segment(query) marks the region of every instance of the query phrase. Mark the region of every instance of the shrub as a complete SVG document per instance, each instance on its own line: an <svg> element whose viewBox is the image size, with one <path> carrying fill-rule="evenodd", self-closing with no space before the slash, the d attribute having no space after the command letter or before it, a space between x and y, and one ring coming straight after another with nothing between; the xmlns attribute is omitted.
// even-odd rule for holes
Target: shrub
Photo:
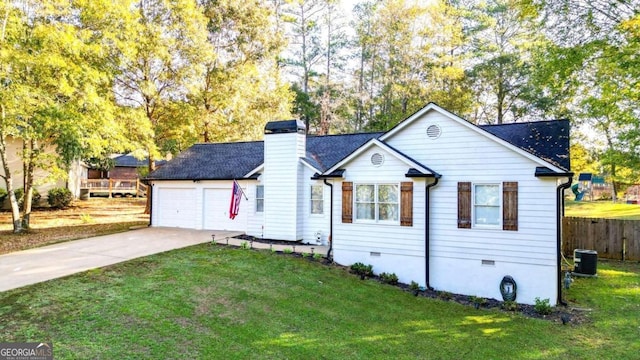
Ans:
<svg viewBox="0 0 640 360"><path fill-rule="evenodd" d="M19 206L21 209L23 205L24 195L24 190L23 188L19 188L14 191L14 193ZM32 202L32 206L33 206L37 205L41 198L41 196L35 187L31 189L33 189Z"/></svg>
<svg viewBox="0 0 640 360"><path fill-rule="evenodd" d="M59 187L49 190L48 195L47 201L50 206L54 208L61 209L68 207L71 202L73 198L72 194L70 190L66 188Z"/></svg>
<svg viewBox="0 0 640 360"><path fill-rule="evenodd" d="M508 300L510 301L504 301L501 306L503 310L508 311L515 311L518 309L518 305L516 301L512 301Z"/></svg>
<svg viewBox="0 0 640 360"><path fill-rule="evenodd" d="M250 249L250 244L246 241L242 241L240 247L242 249L246 249L244 250Z"/></svg>
<svg viewBox="0 0 640 360"><path fill-rule="evenodd" d="M315 253L314 252L313 257L315 260L319 260L323 258L323 255L320 253Z"/></svg>
<svg viewBox="0 0 640 360"><path fill-rule="evenodd" d="M366 265L360 262L355 262L357 263L352 264L350 268L352 272L358 275L362 278L373 275L372 266L373 265Z"/></svg>
<svg viewBox="0 0 640 360"><path fill-rule="evenodd" d="M486 303L486 299L482 297L475 296L471 296L469 299L473 304L476 309L477 309L481 306Z"/></svg>
<svg viewBox="0 0 640 360"><path fill-rule="evenodd" d="M414 296L418 296L420 289L420 287L418 283L414 281L411 281L410 285L409 283L409 289L412 293Z"/></svg>
<svg viewBox="0 0 640 360"><path fill-rule="evenodd" d="M283 253L288 254L290 254L294 251L290 248L285 248L284 250L283 248Z"/></svg>
<svg viewBox="0 0 640 360"><path fill-rule="evenodd" d="M442 291L438 293L438 297L443 300L447 301L452 299L453 297L452 293L451 293L447 291Z"/></svg>
<svg viewBox="0 0 640 360"><path fill-rule="evenodd" d="M550 299L547 298L543 300L539 300L541 299L537 297L535 299L534 309L538 314L542 315L546 315L551 314L552 310L552 308L550 304Z"/></svg>
<svg viewBox="0 0 640 360"><path fill-rule="evenodd" d="M388 273L384 272L380 274L380 278L382 282L388 284L392 285L396 285L398 282L398 278L396 274L394 273Z"/></svg>
<svg viewBox="0 0 640 360"><path fill-rule="evenodd" d="M6 190L4 188L0 188L0 204L1 206L3 201L4 201L8 194Z"/></svg>

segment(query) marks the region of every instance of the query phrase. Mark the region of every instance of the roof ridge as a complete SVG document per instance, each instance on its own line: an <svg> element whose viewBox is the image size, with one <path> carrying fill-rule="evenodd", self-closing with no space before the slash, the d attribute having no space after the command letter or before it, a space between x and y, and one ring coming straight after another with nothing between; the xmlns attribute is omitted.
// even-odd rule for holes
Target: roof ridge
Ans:
<svg viewBox="0 0 640 360"><path fill-rule="evenodd" d="M307 137L312 137L316 138L327 137L348 136L361 135L383 134L384 134L384 132L378 131L374 131L372 132L362 132L354 133L336 134L318 135L312 134L308 134Z"/></svg>
<svg viewBox="0 0 640 360"><path fill-rule="evenodd" d="M222 142L203 142L195 143L191 146L202 145L217 145L236 144L245 144L262 143L265 141L263 140L254 140L252 141L242 141Z"/></svg>
<svg viewBox="0 0 640 360"><path fill-rule="evenodd" d="M508 125L521 125L528 124L547 123L552 122L569 121L569 119L566 119L562 118L560 119L553 119L545 120L533 121L513 122L498 124L485 124L477 125L475 126L482 127L503 126Z"/></svg>

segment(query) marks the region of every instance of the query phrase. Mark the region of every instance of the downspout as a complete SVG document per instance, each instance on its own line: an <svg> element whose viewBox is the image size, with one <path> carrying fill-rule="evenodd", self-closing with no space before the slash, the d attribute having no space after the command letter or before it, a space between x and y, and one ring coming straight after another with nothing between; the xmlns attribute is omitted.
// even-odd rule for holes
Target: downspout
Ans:
<svg viewBox="0 0 640 360"><path fill-rule="evenodd" d="M332 247L333 243L332 239L333 227L333 184L328 183L326 178L324 179L323 180L324 184L330 187L330 228L328 237L329 245L329 249L327 253L327 257L328 259L332 259Z"/></svg>
<svg viewBox="0 0 640 360"><path fill-rule="evenodd" d="M572 176L569 176L568 181L560 184L557 188L557 217L556 221L557 237L557 252L556 256L557 260L557 303L567 307L568 304L562 300L562 272L561 268L562 248L562 221L564 214L564 190L570 187L572 183Z"/></svg>
<svg viewBox="0 0 640 360"><path fill-rule="evenodd" d="M426 288L430 290L434 290L430 285L430 269L429 271L430 263L430 249L429 251L430 243L430 198L429 193L431 188L437 185L441 176L437 175L434 182L426 185L425 188L425 278Z"/></svg>
<svg viewBox="0 0 640 360"><path fill-rule="evenodd" d="M153 206L153 185L152 183L148 183L147 186L151 187L151 191L148 191L149 201L150 205L149 212L149 225L147 226L151 227L152 225Z"/></svg>

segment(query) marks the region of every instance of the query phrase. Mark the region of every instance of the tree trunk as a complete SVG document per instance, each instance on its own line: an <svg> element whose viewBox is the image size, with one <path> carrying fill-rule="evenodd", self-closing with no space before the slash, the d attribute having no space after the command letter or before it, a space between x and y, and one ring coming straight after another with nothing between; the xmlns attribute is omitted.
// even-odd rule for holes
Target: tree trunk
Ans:
<svg viewBox="0 0 640 360"><path fill-rule="evenodd" d="M8 165L8 159L6 149L6 135L0 130L0 158L2 162L4 173L3 177L10 202L12 218L13 228L13 233L19 233L23 231L19 208L15 195L13 185L13 179L11 171ZM0 116L4 124L6 117L5 107L0 104Z"/></svg>
<svg viewBox="0 0 640 360"><path fill-rule="evenodd" d="M34 139L24 142L23 149L26 151L23 153L24 169L25 169L24 176L23 198L22 225L24 229L29 229L30 225L30 215L32 210L33 188L33 177L35 168L34 161L37 155L37 143Z"/></svg>
<svg viewBox="0 0 640 360"><path fill-rule="evenodd" d="M151 200L152 186L148 185L147 188L146 199L146 203L145 207L144 214L150 214L151 212ZM148 159L148 165L149 173L150 173L155 170L155 162L149 152Z"/></svg>

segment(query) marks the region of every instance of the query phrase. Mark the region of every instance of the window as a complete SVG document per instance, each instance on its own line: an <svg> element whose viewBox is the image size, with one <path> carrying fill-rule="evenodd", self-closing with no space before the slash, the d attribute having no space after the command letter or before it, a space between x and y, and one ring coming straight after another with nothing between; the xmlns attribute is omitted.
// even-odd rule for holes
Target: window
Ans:
<svg viewBox="0 0 640 360"><path fill-rule="evenodd" d="M256 204L256 212L263 212L264 210L264 186L262 185L257 185L256 188L256 198L255 196Z"/></svg>
<svg viewBox="0 0 640 360"><path fill-rule="evenodd" d="M399 219L399 188L397 184L360 184L356 186L355 203L357 220L365 220L380 221L397 222Z"/></svg>
<svg viewBox="0 0 640 360"><path fill-rule="evenodd" d="M310 210L311 214L323 214L323 185L311 185L310 207L311 206Z"/></svg>
<svg viewBox="0 0 640 360"><path fill-rule="evenodd" d="M501 184L473 184L470 182L458 182L458 228L470 228L474 227L483 228L499 228L501 224L503 230L514 231L518 231L518 182L504 182Z"/></svg>
<svg viewBox="0 0 640 360"><path fill-rule="evenodd" d="M500 186L497 184L478 184L474 186L474 225L483 226L499 226L501 214L500 207Z"/></svg>

